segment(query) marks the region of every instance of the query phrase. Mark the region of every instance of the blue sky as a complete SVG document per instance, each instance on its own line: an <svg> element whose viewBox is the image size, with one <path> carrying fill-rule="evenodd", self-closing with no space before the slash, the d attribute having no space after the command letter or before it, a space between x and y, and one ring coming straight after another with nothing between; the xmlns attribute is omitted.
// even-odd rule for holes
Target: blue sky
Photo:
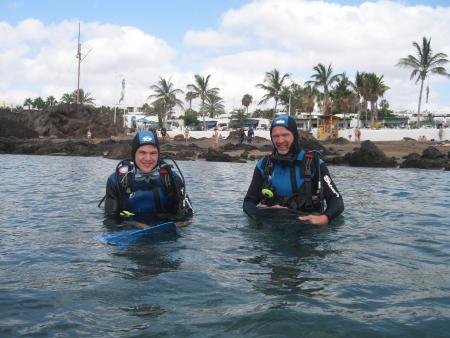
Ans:
<svg viewBox="0 0 450 338"><path fill-rule="evenodd" d="M180 42L185 31L189 29L199 29L216 26L224 13L230 9L239 7L252 1L246 0L196 0L192 1L182 0L170 0L166 1L156 0L134 0L128 1L120 0L80 0L76 1L44 0L35 1L25 0L0 0L0 19L13 24L27 18L36 18L48 24L57 22L63 19L75 19L85 21L99 21L105 23L113 23L119 25L134 25L148 32L162 37L175 44ZM396 2L412 5L449 6L450 0L404 0ZM353 0L343 0L329 1L325 2L349 5L358 5L369 1Z"/></svg>
<svg viewBox="0 0 450 338"><path fill-rule="evenodd" d="M450 39L445 32L450 31L450 1L412 0L389 2L342 0L331 1L271 0L184 1L180 0L162 1L108 1L0 0L0 70L3 76L0 80L0 102L20 102L27 96L59 95L73 89L74 45L78 20L82 25L82 39L84 51L93 50L83 63L83 86L96 97L99 104L113 104L122 77L126 78L128 104L142 104L150 93L147 88L161 77L171 77L176 86L184 89L195 73L212 74L213 85L221 88L227 107L231 109L239 105L242 94L249 93L257 98L263 94L254 88L256 83L262 82L265 72L275 67L281 71L290 73L295 81L302 83L310 78L312 66L320 62L332 65L336 72L346 72L350 78L358 71L376 72L383 75L391 89L386 95L392 106L398 109L415 109L418 89L409 78L409 71L394 67L399 58L414 52L410 43L431 36L435 50L450 54ZM430 78L430 102L426 109L450 109L450 80Z"/></svg>

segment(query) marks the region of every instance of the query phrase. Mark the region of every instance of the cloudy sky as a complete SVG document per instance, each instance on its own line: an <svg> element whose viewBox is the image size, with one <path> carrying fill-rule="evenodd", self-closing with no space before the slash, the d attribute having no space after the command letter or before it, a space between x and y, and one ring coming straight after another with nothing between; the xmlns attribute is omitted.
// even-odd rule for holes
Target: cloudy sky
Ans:
<svg viewBox="0 0 450 338"><path fill-rule="evenodd" d="M416 109L419 87L409 79L410 71L396 66L399 58L416 53L412 46L413 41L421 42L423 36L431 37L433 51L450 54L450 1L420 0L385 1L332 0L326 1L292 0L237 0L217 1L205 0L185 1L181 0L155 1L80 0L68 2L57 0L28 1L24 0L0 0L0 104L22 104L25 98L52 95L59 99L63 93L72 92L77 86L77 67L76 52L79 21L81 25L82 54L87 54L81 66L81 87L95 96L97 105L115 105L120 97L121 79L126 78L125 104L130 105L143 105L151 93L149 87L157 82L160 77L171 78L177 88L185 89L187 84L193 82L194 74L211 75L211 84L220 89L228 110L240 107L242 96L249 92L257 102L264 93L254 86L263 81L265 72L277 68L281 72L291 74L292 79L302 84L313 74L312 68L319 63L331 64L336 73L345 72L353 80L356 71L373 72L383 76L390 89L385 95L393 109ZM450 110L450 79L438 75L429 79L430 94L429 101L423 108L430 110Z"/></svg>

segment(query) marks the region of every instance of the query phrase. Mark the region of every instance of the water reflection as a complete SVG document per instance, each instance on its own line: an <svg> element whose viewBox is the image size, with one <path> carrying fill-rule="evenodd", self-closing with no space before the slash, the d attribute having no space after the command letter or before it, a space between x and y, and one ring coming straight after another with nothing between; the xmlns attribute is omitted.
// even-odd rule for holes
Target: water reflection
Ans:
<svg viewBox="0 0 450 338"><path fill-rule="evenodd" d="M295 295L313 296L324 289L323 278L319 270L321 261L329 255L338 253L332 247L328 234L336 229L330 226L318 226L290 223L283 227L281 222L270 224L262 222L249 221L249 228L246 232L249 241L253 243L259 252L255 256L239 259L239 261L257 265L259 270L265 272L260 274L254 274L252 280L254 289L268 296Z"/></svg>

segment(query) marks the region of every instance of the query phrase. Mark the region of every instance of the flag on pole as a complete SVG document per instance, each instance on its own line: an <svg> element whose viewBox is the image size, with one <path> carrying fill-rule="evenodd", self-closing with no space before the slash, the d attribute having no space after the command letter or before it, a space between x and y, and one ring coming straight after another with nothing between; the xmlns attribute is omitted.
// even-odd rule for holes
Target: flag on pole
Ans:
<svg viewBox="0 0 450 338"><path fill-rule="evenodd" d="M119 104L124 100L125 94L125 79L122 79L122 83L121 94L120 98L118 102L119 102Z"/></svg>

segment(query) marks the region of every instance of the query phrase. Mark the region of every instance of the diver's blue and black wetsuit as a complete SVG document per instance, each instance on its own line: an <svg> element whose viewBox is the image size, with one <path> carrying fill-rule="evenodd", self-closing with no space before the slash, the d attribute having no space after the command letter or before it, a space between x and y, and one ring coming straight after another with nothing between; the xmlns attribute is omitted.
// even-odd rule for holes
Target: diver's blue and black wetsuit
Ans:
<svg viewBox="0 0 450 338"><path fill-rule="evenodd" d="M135 169L133 173L128 174L127 181L127 187L121 184L122 177L115 172L109 176L106 187L105 214L106 218L118 221L126 219L146 223L158 221L163 214L177 215L179 211L179 198L180 194L176 190L185 188L181 178L175 173L170 173L173 186L167 187L162 181L160 172L166 169L162 169L158 166L148 175L144 175L139 169ZM170 189L174 191L167 191Z"/></svg>
<svg viewBox="0 0 450 338"><path fill-rule="evenodd" d="M262 189L267 186L267 180L264 176L262 168L263 159L259 160L255 169L252 180L247 193L244 199L243 210L251 217L255 216L257 211L257 206L259 203L271 205L277 204L308 213L313 212L321 212L320 207L320 201L316 200L318 196L312 196L313 208L308 210L305 205L306 200L305 195L305 183L302 175L301 162L304 158L305 151L301 150L297 157L300 162L291 165L284 163L278 163L275 159L271 181L271 188L275 193L273 198L268 198L262 195ZM326 202L326 208L323 212L330 220L341 214L344 209L343 199L336 186L332 180L325 162L321 161L320 168L320 178L323 189L323 198ZM314 194L317 189L317 170L312 174L313 186L312 191ZM296 193L291 177L291 170L295 170Z"/></svg>
<svg viewBox="0 0 450 338"><path fill-rule="evenodd" d="M259 160L254 171L253 178L243 202L243 210L251 217L257 217L257 204L274 205L279 205L307 213L317 213L326 215L329 221L343 212L344 206L342 197L331 178L328 168L316 152L306 152L298 146L298 131L294 120L290 118L280 117L278 125L283 126L294 134L294 142L288 154L280 157L276 152ZM264 192L266 188L274 195L269 197ZM274 125L272 123L271 133Z"/></svg>
<svg viewBox="0 0 450 338"><path fill-rule="evenodd" d="M118 165L116 171L109 176L106 187L105 206L105 222L110 223L119 223L125 220L149 224L168 219L179 220L191 216L193 212L189 198L186 193L183 179L176 173L172 171L172 166L161 160L151 172L145 173L135 166L132 161L121 161ZM144 131L136 134L132 144L132 159L140 146L149 144L157 147L159 153L159 144L156 135L150 131Z"/></svg>

